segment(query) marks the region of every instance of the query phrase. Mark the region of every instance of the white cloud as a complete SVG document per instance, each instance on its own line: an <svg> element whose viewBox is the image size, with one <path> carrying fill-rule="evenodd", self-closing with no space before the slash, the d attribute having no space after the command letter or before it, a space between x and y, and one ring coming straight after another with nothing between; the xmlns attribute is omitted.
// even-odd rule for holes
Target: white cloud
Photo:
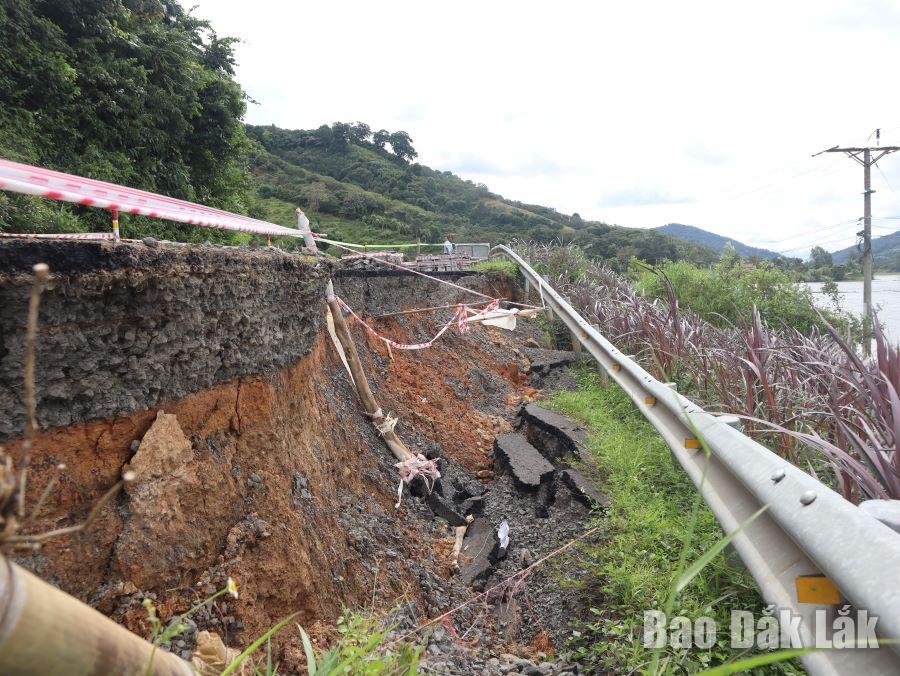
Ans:
<svg viewBox="0 0 900 676"><path fill-rule="evenodd" d="M248 121L302 129L336 121L364 120L375 128L404 129L411 134L423 163L482 183L508 197L622 225L650 227L672 221L693 224L760 246L820 227L835 248L853 243L855 225L834 229L833 225L861 215L861 169L846 157L810 154L838 143L862 143L875 127L883 127L882 143L900 142L900 96L891 67L900 60L900 12L891 2L819 1L734 3L706 2L579 3L575 2L369 2L289 3L272 1L200 0L197 15L210 19L219 34L244 38L237 50L240 82L259 105L250 107ZM885 158L873 175L876 216L900 216L900 154ZM815 243L816 233L784 245Z"/></svg>

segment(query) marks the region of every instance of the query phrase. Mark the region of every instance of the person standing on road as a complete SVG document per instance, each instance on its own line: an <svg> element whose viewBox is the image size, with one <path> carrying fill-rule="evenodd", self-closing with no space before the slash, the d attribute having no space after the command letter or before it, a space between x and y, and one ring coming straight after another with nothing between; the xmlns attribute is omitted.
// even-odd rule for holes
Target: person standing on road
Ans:
<svg viewBox="0 0 900 676"><path fill-rule="evenodd" d="M443 251L445 255L452 255L453 251L453 244L450 240L449 235L445 239Z"/></svg>

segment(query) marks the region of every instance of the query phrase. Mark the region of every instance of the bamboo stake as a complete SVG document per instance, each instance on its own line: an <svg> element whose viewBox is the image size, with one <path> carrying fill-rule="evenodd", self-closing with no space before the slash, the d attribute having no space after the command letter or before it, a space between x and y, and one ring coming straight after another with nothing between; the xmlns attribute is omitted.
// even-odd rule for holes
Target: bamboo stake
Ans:
<svg viewBox="0 0 900 676"><path fill-rule="evenodd" d="M77 674L146 674L154 646L80 601L49 584L0 556L0 673L11 676L39 674L46 676ZM151 673L158 676L195 676L194 669L176 655L156 649Z"/></svg>
<svg viewBox="0 0 900 676"><path fill-rule="evenodd" d="M351 371L358 395L362 403L366 413L371 419L395 457L401 462L414 457L393 429L387 429L385 425L387 421L372 392L353 340L334 293L332 282L329 280L326 292L326 298L335 328L335 332L344 350Z"/></svg>
<svg viewBox="0 0 900 676"><path fill-rule="evenodd" d="M371 419L393 454L401 462L414 457L396 433L386 426L387 421L372 392L353 340L343 316L334 292L332 281L330 279L326 288L326 299L338 339L344 350L357 392L366 413ZM310 230L308 220L302 210L297 209L298 221L298 228L303 235L306 248L316 251L317 247Z"/></svg>

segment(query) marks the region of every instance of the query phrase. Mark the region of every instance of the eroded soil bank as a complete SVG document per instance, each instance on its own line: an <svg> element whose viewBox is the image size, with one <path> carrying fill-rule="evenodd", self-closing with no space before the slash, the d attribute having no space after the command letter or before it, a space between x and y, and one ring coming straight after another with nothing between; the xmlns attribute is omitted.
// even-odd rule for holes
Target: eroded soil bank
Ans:
<svg viewBox="0 0 900 676"><path fill-rule="evenodd" d="M136 469L139 478L105 508L87 533L52 541L18 562L137 632L147 634L142 598L154 598L164 618L183 611L234 577L241 595L195 617L197 628L217 631L229 645L241 647L291 612L319 640L326 641L343 606L385 609L401 603L406 626L439 614L472 597L473 590L514 571L577 533L589 509L560 488L546 511L547 496L522 493L494 459L494 437L512 431L521 402L535 398L540 381L528 371L556 354L536 347L537 327L521 321L515 334L482 327L464 336L452 328L432 349L389 354L384 344L356 325L352 330L380 405L399 419L397 431L412 450L444 459L445 493L488 494L470 511L492 532L507 519L513 543L507 557L473 581L451 571L452 530L419 498L406 495L397 510L395 462L363 414L324 327L324 284L332 269L328 262L270 251L205 247L90 244L0 246L0 261L12 262L0 274L2 342L0 346L0 417L5 446L16 458L23 417L20 384L28 268L47 259L54 277L43 299L37 365L39 432L33 458L32 501L62 462L66 467L33 531L78 523L125 468ZM551 653L577 603L544 573L529 578L533 596L518 596L516 612L500 618L484 604L467 608L433 636L428 659L435 671L500 673L490 655ZM408 275L336 273L335 290L352 307L370 316L418 307L451 304L467 298L464 292ZM372 319L378 330L403 343L429 340L453 310ZM297 635L286 631L275 645L286 673L294 673L304 661ZM469 274L454 281L496 296L513 296L512 284ZM193 644L191 634L171 647L188 657Z"/></svg>

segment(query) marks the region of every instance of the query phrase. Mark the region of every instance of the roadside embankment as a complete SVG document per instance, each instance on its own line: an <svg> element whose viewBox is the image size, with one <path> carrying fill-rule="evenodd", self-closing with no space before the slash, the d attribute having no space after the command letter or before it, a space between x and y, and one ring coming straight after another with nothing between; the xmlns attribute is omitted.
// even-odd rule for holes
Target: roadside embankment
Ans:
<svg viewBox="0 0 900 676"><path fill-rule="evenodd" d="M449 568L453 537L423 501L407 496L396 510L397 474L394 461L362 412L325 329L324 287L334 265L326 260L272 250L175 245L14 242L0 246L0 301L3 305L0 356L0 437L12 458L19 456L24 413L21 385L25 316L31 265L47 261L52 275L41 302L36 364L38 433L33 450L28 502L33 503L52 476L60 477L31 532L78 524L126 468L136 471L138 478L102 510L87 532L48 541L39 551L18 557L17 562L144 636L149 633L142 599L152 598L166 621L235 577L242 592L191 618L196 627L170 648L187 656L196 630L217 631L229 645L243 646L291 612L313 635L326 636L343 606L385 608L405 599L417 605L419 618L440 612L469 594ZM493 328L462 335L452 330L430 350L389 354L384 344L357 326L352 330L380 403L400 419L398 429L414 452L445 459L448 477L471 483L477 470L491 475L493 437L507 431L522 397L534 394L526 374L528 362L511 337ZM348 304L370 314L460 302L465 292L401 273L361 276L337 274L334 287ZM373 320L380 330L410 342L429 339L453 310ZM299 638L295 633L276 642L286 666L303 663ZM498 295L511 293L485 277L470 275L456 281Z"/></svg>

